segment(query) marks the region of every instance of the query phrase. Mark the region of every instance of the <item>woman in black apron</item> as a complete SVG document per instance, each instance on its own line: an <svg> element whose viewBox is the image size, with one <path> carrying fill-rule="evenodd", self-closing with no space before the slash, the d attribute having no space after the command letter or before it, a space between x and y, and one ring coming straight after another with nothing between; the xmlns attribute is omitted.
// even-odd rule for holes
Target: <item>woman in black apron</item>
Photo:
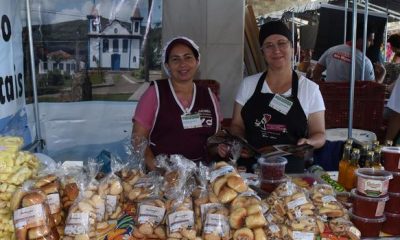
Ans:
<svg viewBox="0 0 400 240"><path fill-rule="evenodd" d="M231 133L246 138L250 144L259 149L268 146L280 144L309 144L316 148L322 147L325 143L324 106L321 94L316 84L302 77L301 81L309 81L302 85L311 88L310 92L315 93L316 99L304 97L309 101L314 101L319 103L312 105L313 109L306 114L299 99L299 78L293 69L291 60L293 51L293 46L291 33L284 23L280 21L273 21L263 25L260 30L259 40L262 52L268 66L264 73L251 76L244 80L240 89L235 103L231 127ZM251 167L255 162L255 159L245 158L245 154L241 154L243 158L238 161L238 165L245 165L249 171ZM229 149L227 146L220 145L218 149L220 156L227 156ZM309 89L303 89L303 95L307 94Z"/></svg>

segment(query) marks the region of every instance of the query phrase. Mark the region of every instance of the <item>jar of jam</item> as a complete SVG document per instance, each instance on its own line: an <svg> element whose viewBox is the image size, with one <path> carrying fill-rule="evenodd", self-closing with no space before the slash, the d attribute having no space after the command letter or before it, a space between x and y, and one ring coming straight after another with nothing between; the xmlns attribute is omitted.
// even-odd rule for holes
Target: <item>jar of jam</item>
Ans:
<svg viewBox="0 0 400 240"><path fill-rule="evenodd" d="M381 156L384 163L384 166L385 170L391 171L394 172L400 172L400 147L397 147L387 146L382 148L382 156Z"/></svg>
<svg viewBox="0 0 400 240"><path fill-rule="evenodd" d="M274 180L261 180L260 184L260 188L264 191L268 193L270 193L274 191L280 184L286 182L287 180L287 178L282 178L284 179Z"/></svg>
<svg viewBox="0 0 400 240"><path fill-rule="evenodd" d="M389 187L388 191L394 193L400 193L400 172L391 172L393 176L393 179L389 181Z"/></svg>
<svg viewBox="0 0 400 240"><path fill-rule="evenodd" d="M263 158L263 157L258 159L258 163L260 166L260 171L261 179L264 180L280 180L285 177L284 176L285 172L285 167L287 163L288 162L286 158L282 157L270 158Z"/></svg>
<svg viewBox="0 0 400 240"><path fill-rule="evenodd" d="M380 197L386 195L388 191L389 181L394 177L390 172L383 170L376 169L370 168L360 168L356 170L357 180L357 190L360 194L371 197Z"/></svg>
<svg viewBox="0 0 400 240"><path fill-rule="evenodd" d="M376 198L364 196L357 193L356 189L352 189L351 193L353 201L353 213L358 216L360 217L367 218L378 218L383 216L386 202L390 199L388 195L381 197Z"/></svg>
<svg viewBox="0 0 400 240"><path fill-rule="evenodd" d="M400 214L385 212L386 217L386 221L383 224L382 228L382 232L393 235L400 235Z"/></svg>
<svg viewBox="0 0 400 240"><path fill-rule="evenodd" d="M359 229L362 237L378 237L383 224L383 223L386 219L385 215L379 218L365 218L354 215L351 208L348 213L349 213L350 219L353 223L355 227Z"/></svg>
<svg viewBox="0 0 400 240"><path fill-rule="evenodd" d="M385 212L396 213L396 214L400 214L400 193L393 193L389 192L389 199L387 203L385 208Z"/></svg>

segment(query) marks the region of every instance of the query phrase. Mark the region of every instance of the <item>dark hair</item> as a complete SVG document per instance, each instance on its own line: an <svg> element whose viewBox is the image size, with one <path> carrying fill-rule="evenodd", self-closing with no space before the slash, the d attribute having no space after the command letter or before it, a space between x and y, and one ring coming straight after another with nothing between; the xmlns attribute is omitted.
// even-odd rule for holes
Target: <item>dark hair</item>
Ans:
<svg viewBox="0 0 400 240"><path fill-rule="evenodd" d="M388 39L387 41L391 44L391 46L396 48L400 48L400 35L398 34L392 34Z"/></svg>
<svg viewBox="0 0 400 240"><path fill-rule="evenodd" d="M279 34L285 36L292 44L292 33L286 25L281 21L271 21L264 24L260 27L259 38L259 42L260 46L262 45L265 39L269 36L273 34Z"/></svg>
<svg viewBox="0 0 400 240"><path fill-rule="evenodd" d="M166 50L165 55L164 63L166 63L168 61L170 54L170 53L173 48L174 47L179 44L182 44L190 48L194 55L196 60L200 59L199 58L199 53L193 46L190 42L184 39L180 38L178 38L169 43L169 44Z"/></svg>
<svg viewBox="0 0 400 240"><path fill-rule="evenodd" d="M356 39L363 39L364 35L364 23L365 22L362 21L358 22L357 26ZM368 22L367 27L367 39L371 34L375 33L375 29L373 25L373 24Z"/></svg>

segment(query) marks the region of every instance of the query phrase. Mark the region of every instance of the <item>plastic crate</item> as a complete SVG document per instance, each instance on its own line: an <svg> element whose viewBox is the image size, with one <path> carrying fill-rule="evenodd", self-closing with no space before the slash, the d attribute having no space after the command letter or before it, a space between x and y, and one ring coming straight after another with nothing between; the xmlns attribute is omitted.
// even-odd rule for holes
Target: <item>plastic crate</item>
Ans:
<svg viewBox="0 0 400 240"><path fill-rule="evenodd" d="M385 87L382 85L375 82L367 81L356 81L354 88L353 119L353 128L368 130L378 133L380 132L383 126L383 117L385 94ZM349 119L349 99L350 85L348 82L342 83L330 83L320 82L319 85L325 104L326 109L325 116L325 120L326 128L347 128Z"/></svg>

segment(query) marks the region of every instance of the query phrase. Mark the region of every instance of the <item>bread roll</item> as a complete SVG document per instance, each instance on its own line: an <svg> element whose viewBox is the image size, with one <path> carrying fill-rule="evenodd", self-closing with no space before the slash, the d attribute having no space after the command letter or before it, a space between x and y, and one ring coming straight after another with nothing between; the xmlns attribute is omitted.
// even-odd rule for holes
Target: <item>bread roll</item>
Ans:
<svg viewBox="0 0 400 240"><path fill-rule="evenodd" d="M39 179L35 184L34 187L37 188L41 188L41 187L50 183L56 180L57 180L57 176L56 176L52 174L48 175Z"/></svg>
<svg viewBox="0 0 400 240"><path fill-rule="evenodd" d="M45 185L40 188L46 195L53 193L57 193L59 191L60 187L59 182L57 181L55 181L50 183L46 185Z"/></svg>
<svg viewBox="0 0 400 240"><path fill-rule="evenodd" d="M236 231L235 232L233 238L235 240L254 240L254 235L252 230L248 228L242 228Z"/></svg>
<svg viewBox="0 0 400 240"><path fill-rule="evenodd" d="M251 229L262 227L264 227L266 224L267 223L265 218L261 212L260 213L247 216L245 222L246 222L246 226Z"/></svg>
<svg viewBox="0 0 400 240"><path fill-rule="evenodd" d="M224 186L218 195L218 199L219 199L221 203L228 203L230 202L237 197L238 193L232 189L226 186Z"/></svg>
<svg viewBox="0 0 400 240"><path fill-rule="evenodd" d="M253 230L254 232L254 234L255 240L267 240L267 237L264 230L262 229L264 228L258 228Z"/></svg>
<svg viewBox="0 0 400 240"><path fill-rule="evenodd" d="M46 197L43 193L36 191L28 193L23 197L22 203L22 207L28 207L34 205L43 203L46 201Z"/></svg>
<svg viewBox="0 0 400 240"><path fill-rule="evenodd" d="M51 230L48 226L44 225L43 226L35 227L28 230L28 238L31 239L36 239L42 237L43 237L49 234Z"/></svg>
<svg viewBox="0 0 400 240"><path fill-rule="evenodd" d="M247 191L248 188L246 184L243 179L239 176L230 176L227 181L227 185L236 191L240 193L246 191Z"/></svg>
<svg viewBox="0 0 400 240"><path fill-rule="evenodd" d="M70 184L66 184L64 188L64 192L68 198L69 200L74 201L77 197L79 193L79 191L78 187L76 183L68 183Z"/></svg>
<svg viewBox="0 0 400 240"><path fill-rule="evenodd" d="M234 209L229 217L229 223L232 229L238 229L242 227L244 223L244 221L247 215L247 210L244 208L238 208Z"/></svg>

